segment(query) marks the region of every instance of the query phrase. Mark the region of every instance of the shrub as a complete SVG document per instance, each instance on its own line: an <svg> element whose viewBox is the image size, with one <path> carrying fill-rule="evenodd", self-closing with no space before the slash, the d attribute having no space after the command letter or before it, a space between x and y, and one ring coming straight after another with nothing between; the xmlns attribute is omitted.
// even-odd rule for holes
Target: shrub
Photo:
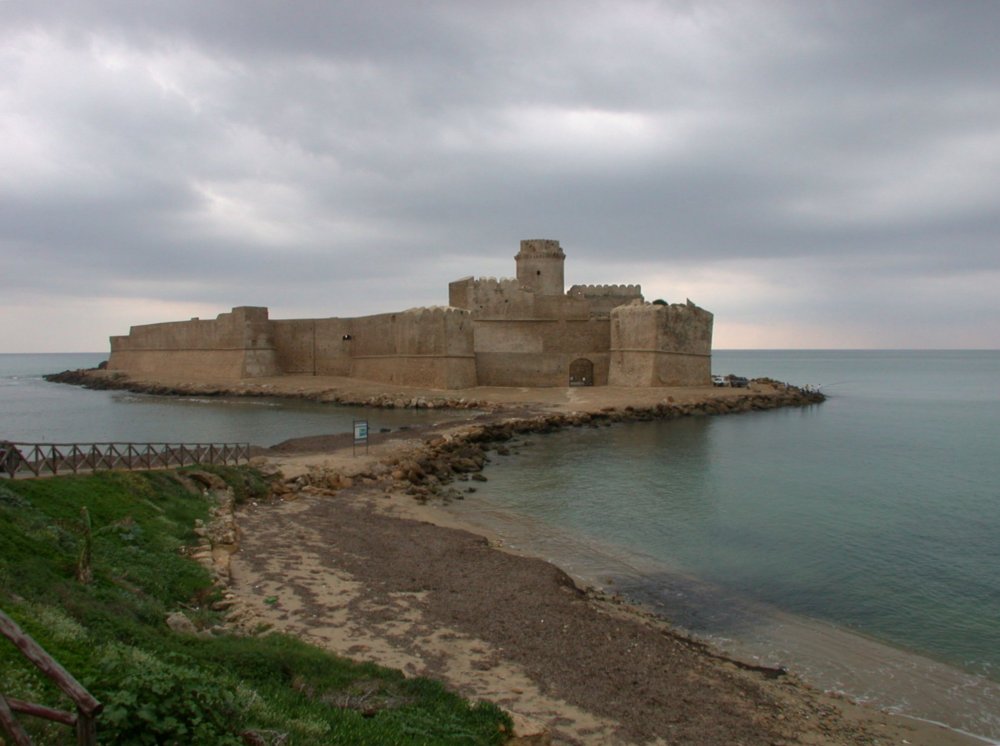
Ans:
<svg viewBox="0 0 1000 746"><path fill-rule="evenodd" d="M181 660L167 662L132 647L112 645L101 667L101 677L94 685L94 690L106 705L101 718L101 737L108 742L120 744L239 744L234 728L240 720L232 684L210 676Z"/></svg>

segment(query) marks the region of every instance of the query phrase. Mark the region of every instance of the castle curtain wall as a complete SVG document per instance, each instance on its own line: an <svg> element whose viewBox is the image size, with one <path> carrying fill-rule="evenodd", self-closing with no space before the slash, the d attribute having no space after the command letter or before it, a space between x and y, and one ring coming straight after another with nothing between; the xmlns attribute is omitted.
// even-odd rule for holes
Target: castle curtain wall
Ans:
<svg viewBox="0 0 1000 746"><path fill-rule="evenodd" d="M323 319L279 320L271 321L278 366L282 373L293 375L314 375L347 376L351 375L351 343L343 338L350 332L350 319L327 318Z"/></svg>
<svg viewBox="0 0 1000 746"><path fill-rule="evenodd" d="M509 278L502 279L488 278L476 279L469 277L449 284L449 303L451 307L465 309L471 312L474 318L505 319L535 319L535 294L521 288L517 280Z"/></svg>
<svg viewBox="0 0 1000 746"><path fill-rule="evenodd" d="M517 280L488 278L476 280L470 277L449 284L449 299L452 304L470 310L473 320L477 378L479 385L545 387L568 386L570 363L582 357L594 364L594 385L607 384L609 336L608 320L593 318L587 299L560 294L544 295L524 289Z"/></svg>
<svg viewBox="0 0 1000 746"><path fill-rule="evenodd" d="M287 374L341 376L402 385L447 389L476 386L476 373L471 320L468 313L451 309L414 309L408 311L355 318L338 318L272 321L272 330L279 368Z"/></svg>
<svg viewBox="0 0 1000 746"><path fill-rule="evenodd" d="M266 308L240 307L209 320L194 319L186 321L133 326L128 336L112 337L108 369L136 376L144 375L182 379L236 379L246 377L276 375L278 368Z"/></svg>
<svg viewBox="0 0 1000 746"><path fill-rule="evenodd" d="M475 329L476 360L479 385L541 387L568 386L570 363L581 358L590 360L594 366L594 385L608 384L609 346L609 327L607 321L587 318L583 319L517 320L476 320Z"/></svg>
<svg viewBox="0 0 1000 746"><path fill-rule="evenodd" d="M589 306L591 315L607 318L614 308L637 301L643 301L640 285L573 285L567 293L568 297L586 300Z"/></svg>
<svg viewBox="0 0 1000 746"><path fill-rule="evenodd" d="M465 388L476 386L476 361L473 349L473 327L469 313L460 309L415 309L399 313L370 316L350 320L351 376L358 378L402 385L438 388Z"/></svg>
<svg viewBox="0 0 1000 746"><path fill-rule="evenodd" d="M285 375L312 375L347 376L388 383L435 388L462 388L476 386L476 370L470 314L454 309L423 309L351 319L338 318L267 321L267 309L240 309L211 320L194 320L132 327L129 336L113 337L109 369L135 376L231 380L260 376Z"/></svg>

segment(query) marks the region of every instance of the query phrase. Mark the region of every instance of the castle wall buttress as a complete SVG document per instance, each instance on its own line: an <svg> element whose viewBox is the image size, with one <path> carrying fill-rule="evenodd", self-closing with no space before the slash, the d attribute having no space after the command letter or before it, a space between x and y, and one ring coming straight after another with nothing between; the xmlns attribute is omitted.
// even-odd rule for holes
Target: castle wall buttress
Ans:
<svg viewBox="0 0 1000 746"><path fill-rule="evenodd" d="M686 304L658 305L652 304L623 306L612 310L610 318L611 338L609 384L621 386L694 386L711 385L711 345L713 314L690 303Z"/></svg>

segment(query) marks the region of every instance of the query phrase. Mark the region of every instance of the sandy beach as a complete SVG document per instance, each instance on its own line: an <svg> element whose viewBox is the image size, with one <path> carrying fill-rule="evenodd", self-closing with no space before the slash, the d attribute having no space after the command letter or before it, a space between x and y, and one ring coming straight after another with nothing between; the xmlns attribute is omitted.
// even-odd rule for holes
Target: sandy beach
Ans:
<svg viewBox="0 0 1000 746"><path fill-rule="evenodd" d="M276 629L297 635L335 653L441 679L465 696L495 701L513 714L522 743L613 744L972 744L984 741L933 724L888 714L816 690L787 673L729 659L623 599L584 587L545 561L508 552L498 537L475 534L462 525L461 510L444 510L478 474L483 454L512 432L537 432L604 421L711 414L793 404L788 390L768 383L744 389L479 389L457 392L399 390L352 381L303 378L239 383L147 381L129 383L132 388L170 392L286 395L352 403L421 400L425 406L477 403L468 418L431 426L373 435L367 451L355 452L349 435L295 439L261 453L254 464L277 476L273 500L242 506L236 515L240 538L238 551L226 555L232 623L248 631Z"/></svg>

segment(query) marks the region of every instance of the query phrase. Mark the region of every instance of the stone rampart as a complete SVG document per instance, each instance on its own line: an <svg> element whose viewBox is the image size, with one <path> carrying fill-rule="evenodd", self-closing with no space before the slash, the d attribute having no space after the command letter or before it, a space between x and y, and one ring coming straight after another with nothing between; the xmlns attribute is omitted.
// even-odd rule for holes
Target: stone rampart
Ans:
<svg viewBox="0 0 1000 746"><path fill-rule="evenodd" d="M522 287L518 280L509 278L467 278L449 284L449 295L452 306L472 311L476 320L497 319L523 320L532 319L569 319L584 320L593 315L590 300L582 296L556 295L541 295Z"/></svg>
<svg viewBox="0 0 1000 746"><path fill-rule="evenodd" d="M399 313L346 319L267 320L267 309L236 309L213 320L194 320L133 327L128 336L113 337L109 369L140 377L236 379L284 374L350 376L377 381L432 388L462 388L476 385L471 316L468 311L447 308L413 309Z"/></svg>
<svg viewBox="0 0 1000 746"><path fill-rule="evenodd" d="M179 378L235 378L275 375L278 371L266 307L237 307L212 319L139 325L131 327L129 335L112 337L108 369L135 375L168 375Z"/></svg>
<svg viewBox="0 0 1000 746"><path fill-rule="evenodd" d="M592 385L605 385L608 380L608 351L610 340L609 324L595 319L586 318L574 320L476 320L475 331L477 373L480 385L546 387L570 385L570 364L582 358L591 362L592 370L588 378Z"/></svg>
<svg viewBox="0 0 1000 746"><path fill-rule="evenodd" d="M449 308L418 308L401 312L350 319L351 375L356 378L404 385L437 388L463 388L476 386L476 371L471 314L466 310Z"/></svg>
<svg viewBox="0 0 1000 746"><path fill-rule="evenodd" d="M276 320L272 322L272 334L275 345L278 366L283 374L349 376L351 371L350 344L344 337L350 330L350 319L324 318L322 319Z"/></svg>
<svg viewBox="0 0 1000 746"><path fill-rule="evenodd" d="M541 296L536 298L534 306L535 310L534 318L549 320L563 320L586 321L593 315L590 302L581 298L575 298L564 295L554 295L550 296Z"/></svg>
<svg viewBox="0 0 1000 746"><path fill-rule="evenodd" d="M610 314L611 310L619 306L643 300L640 285L573 285L567 293L569 297L585 300L589 303L591 315L607 318Z"/></svg>
<svg viewBox="0 0 1000 746"><path fill-rule="evenodd" d="M604 284L602 285L575 285L571 287L567 294L570 295L577 295L589 298L593 298L609 296L616 297L628 297L634 299L641 297L641 285L637 284Z"/></svg>
<svg viewBox="0 0 1000 746"><path fill-rule="evenodd" d="M531 318L535 316L535 294L523 288L516 278L481 278L475 279L470 277L449 284L449 302L452 307L465 309L474 313L477 317L492 318Z"/></svg>

